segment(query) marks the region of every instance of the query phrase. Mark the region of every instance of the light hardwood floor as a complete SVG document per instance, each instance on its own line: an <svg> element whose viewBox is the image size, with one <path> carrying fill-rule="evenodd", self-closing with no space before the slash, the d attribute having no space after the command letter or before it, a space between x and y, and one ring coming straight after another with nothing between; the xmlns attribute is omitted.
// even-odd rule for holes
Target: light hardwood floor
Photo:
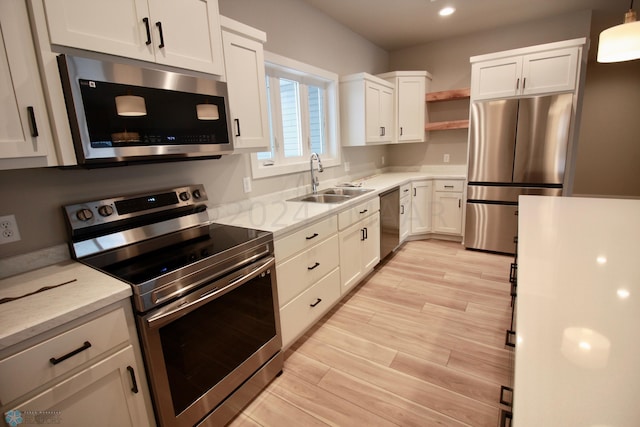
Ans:
<svg viewBox="0 0 640 427"><path fill-rule="evenodd" d="M287 351L283 374L272 382L230 425L234 427L247 426L281 427L292 426L497 426L499 422L499 401L500 385L509 383L509 351L504 348L505 331L510 325L509 265L512 257L467 251L458 243L429 240L407 242L394 254L378 266L376 270Z"/></svg>

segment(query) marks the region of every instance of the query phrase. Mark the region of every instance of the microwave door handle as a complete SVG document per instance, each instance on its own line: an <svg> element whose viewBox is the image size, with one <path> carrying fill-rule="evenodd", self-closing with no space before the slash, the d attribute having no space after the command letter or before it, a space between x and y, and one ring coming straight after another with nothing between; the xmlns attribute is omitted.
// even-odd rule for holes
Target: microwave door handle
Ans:
<svg viewBox="0 0 640 427"><path fill-rule="evenodd" d="M191 302L181 304L165 312L161 308L160 312L147 318L146 322L148 329L153 329L158 328L172 321L185 315L216 298L221 294L231 291L252 279L268 268L273 268L275 264L275 259L272 255L263 260L250 265L241 270L243 274L228 281L226 285L222 287L214 287L201 295L199 298Z"/></svg>

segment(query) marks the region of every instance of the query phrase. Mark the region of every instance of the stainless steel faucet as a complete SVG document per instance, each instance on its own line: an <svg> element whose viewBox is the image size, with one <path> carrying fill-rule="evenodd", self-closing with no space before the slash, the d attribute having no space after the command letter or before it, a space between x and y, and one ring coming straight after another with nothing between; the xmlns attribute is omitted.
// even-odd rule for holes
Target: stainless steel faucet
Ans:
<svg viewBox="0 0 640 427"><path fill-rule="evenodd" d="M323 168L320 157L317 153L314 152L311 154L310 161L311 184L313 194L316 194L319 183L318 178L314 173L313 162L314 159L317 160L318 165L317 170L318 168L318 172L323 172Z"/></svg>

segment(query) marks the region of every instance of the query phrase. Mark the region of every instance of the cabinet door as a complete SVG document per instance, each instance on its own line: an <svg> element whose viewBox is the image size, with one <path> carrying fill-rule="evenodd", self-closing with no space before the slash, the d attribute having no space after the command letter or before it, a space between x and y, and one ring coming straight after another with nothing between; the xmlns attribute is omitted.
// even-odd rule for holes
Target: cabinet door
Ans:
<svg viewBox="0 0 640 427"><path fill-rule="evenodd" d="M433 204L433 232L452 234L461 234L462 220L462 194L451 192L435 192Z"/></svg>
<svg viewBox="0 0 640 427"><path fill-rule="evenodd" d="M266 88L263 47L262 43L223 30L223 44L229 97L230 113L233 125L234 149L242 149L253 148L265 151L269 150L269 134L266 99Z"/></svg>
<svg viewBox="0 0 640 427"><path fill-rule="evenodd" d="M48 147L52 144L52 138L32 38L29 29L29 21L25 2L17 1L1 1L0 6L0 158L27 158L42 157L42 163L34 166L47 166Z"/></svg>
<svg viewBox="0 0 640 427"><path fill-rule="evenodd" d="M380 106L383 95L381 86L367 81L365 84L365 136L366 142L380 142L383 138L383 131L381 123L381 113Z"/></svg>
<svg viewBox="0 0 640 427"><path fill-rule="evenodd" d="M420 181L412 183L412 199L411 203L412 207L411 222L411 234L431 232L432 226L432 211L431 203L432 201L432 181Z"/></svg>
<svg viewBox="0 0 640 427"><path fill-rule="evenodd" d="M396 129L398 142L424 142L425 138L425 77L399 77L397 80L396 92L397 106L397 118L398 128Z"/></svg>
<svg viewBox="0 0 640 427"><path fill-rule="evenodd" d="M483 99L500 98L516 96L519 93L522 83L520 78L522 73L522 56L513 57L495 60L476 63L472 64L472 75L471 90L474 99Z"/></svg>
<svg viewBox="0 0 640 427"><path fill-rule="evenodd" d="M407 196L400 199L400 215L399 234L399 238L401 244L409 234L411 230L411 197Z"/></svg>
<svg viewBox="0 0 640 427"><path fill-rule="evenodd" d="M560 49L553 51L527 55L523 58L523 75L522 94L527 95L565 91L572 91L575 89L577 73L578 59L578 47Z"/></svg>
<svg viewBox="0 0 640 427"><path fill-rule="evenodd" d="M363 255L361 251L362 242L365 240L364 231L361 222L357 222L339 233L340 270L341 282L341 294L345 293L359 280L362 270L362 263Z"/></svg>
<svg viewBox="0 0 640 427"><path fill-rule="evenodd" d="M380 259L380 217L378 211L361 222L362 227L364 230L364 239L361 244L362 258L362 272L363 274L373 269L373 267L379 263Z"/></svg>
<svg viewBox="0 0 640 427"><path fill-rule="evenodd" d="M141 391L135 391L135 383L145 371L136 364L132 347L128 346L117 353L95 364L64 381L51 387L33 398L15 406L15 409L22 411L50 411L51 423L53 425L57 413L65 425L76 426L86 425L110 427L115 426L145 426L152 425L146 411Z"/></svg>
<svg viewBox="0 0 640 427"><path fill-rule="evenodd" d="M155 24L150 19L146 0L44 0L50 39L52 44L94 51L131 58L150 61L154 60L154 47L158 44L151 31ZM145 23L144 18L147 18L148 28ZM192 34L183 27L185 33ZM149 28L149 40L146 34Z"/></svg>
<svg viewBox="0 0 640 427"><path fill-rule="evenodd" d="M380 126L382 129L382 134L379 142L391 142L394 137L394 118L393 114L394 92L393 88L381 87L380 96L380 103L379 107L380 111Z"/></svg>
<svg viewBox="0 0 640 427"><path fill-rule="evenodd" d="M224 68L223 63L221 33L217 0L182 0L177 8L177 2L170 0L148 0L156 53L156 62L172 66L218 75L223 75Z"/></svg>

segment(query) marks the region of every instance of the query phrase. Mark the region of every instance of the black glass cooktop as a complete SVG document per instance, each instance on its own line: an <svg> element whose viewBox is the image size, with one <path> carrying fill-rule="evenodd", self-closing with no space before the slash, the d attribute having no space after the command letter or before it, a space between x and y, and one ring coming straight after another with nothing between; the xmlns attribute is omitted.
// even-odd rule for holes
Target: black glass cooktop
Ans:
<svg viewBox="0 0 640 427"><path fill-rule="evenodd" d="M189 239L173 245L164 247L114 264L100 267L104 271L133 285L144 283L166 274L180 269L203 259L218 256L231 249L270 234L269 232L252 229L219 224L210 224L208 232L199 237Z"/></svg>

